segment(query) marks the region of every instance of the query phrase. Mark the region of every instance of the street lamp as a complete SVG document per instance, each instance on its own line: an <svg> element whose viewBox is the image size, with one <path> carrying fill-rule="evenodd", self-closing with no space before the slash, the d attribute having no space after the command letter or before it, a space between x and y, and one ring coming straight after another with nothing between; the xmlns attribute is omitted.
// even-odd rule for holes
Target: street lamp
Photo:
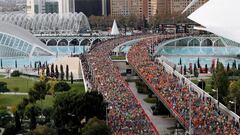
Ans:
<svg viewBox="0 0 240 135"><path fill-rule="evenodd" d="M215 89L212 89L212 91L217 93L217 101L219 107L219 102L218 97L219 99L218 92L218 87L215 91Z"/></svg>
<svg viewBox="0 0 240 135"><path fill-rule="evenodd" d="M234 104L234 111L236 114L236 98L235 96L234 101L229 101L229 103Z"/></svg>

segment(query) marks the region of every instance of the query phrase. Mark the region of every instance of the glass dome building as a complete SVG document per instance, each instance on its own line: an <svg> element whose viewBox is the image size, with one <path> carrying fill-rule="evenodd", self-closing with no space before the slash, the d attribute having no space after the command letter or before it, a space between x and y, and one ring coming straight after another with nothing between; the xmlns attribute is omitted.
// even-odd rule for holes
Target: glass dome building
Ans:
<svg viewBox="0 0 240 135"><path fill-rule="evenodd" d="M87 17L81 12L79 13L69 13L61 15L55 13L51 13L45 14L47 13L41 14L37 14L33 16L29 16L26 14L6 13L0 13L0 21L8 22L23 28L29 31L34 34L77 34L87 32L91 30L90 27Z"/></svg>
<svg viewBox="0 0 240 135"><path fill-rule="evenodd" d="M41 56L50 56L55 54L44 44L37 38L35 37L30 33L26 30L18 26L3 22L0 22L0 57L22 57Z"/></svg>

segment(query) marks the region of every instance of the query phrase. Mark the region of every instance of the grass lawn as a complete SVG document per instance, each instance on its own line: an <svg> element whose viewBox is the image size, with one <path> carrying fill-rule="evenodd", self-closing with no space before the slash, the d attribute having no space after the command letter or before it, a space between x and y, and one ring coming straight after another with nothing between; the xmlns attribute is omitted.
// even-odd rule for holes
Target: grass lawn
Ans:
<svg viewBox="0 0 240 135"><path fill-rule="evenodd" d="M21 102L24 97L28 98L28 96L24 96L20 95L22 96L12 95L0 95L0 108L2 107L6 108L4 107L11 106L16 106ZM37 101L37 105L42 108L45 108L53 106L54 102L54 97L50 95L47 95L45 98L45 100L39 101ZM71 86L71 90L75 90L81 92L83 92L84 93L85 91L83 82L75 82L72 84L68 84ZM26 82L26 79L22 78L11 78L8 80L6 80L16 87L17 86L21 85L21 81L19 82L15 82L15 85L13 81L14 80L20 80L24 79ZM31 85L32 87L34 82L33 80L28 81L30 82L31 81ZM26 89L26 86L25 87Z"/></svg>
<svg viewBox="0 0 240 135"><path fill-rule="evenodd" d="M157 98L156 97L150 98L148 97L143 100L147 103L157 103Z"/></svg>
<svg viewBox="0 0 240 135"><path fill-rule="evenodd" d="M5 76L6 75L1 75L0 73L0 78L4 78Z"/></svg>
<svg viewBox="0 0 240 135"><path fill-rule="evenodd" d="M9 77L11 78L6 78L0 79L1 82L6 82L7 84L8 89L11 91L13 91L13 89L18 88L19 88L19 91L17 92L28 92L31 87L33 87L33 85L35 81L35 80L28 79L20 77Z"/></svg>
<svg viewBox="0 0 240 135"><path fill-rule="evenodd" d="M211 93L212 89L211 86L212 78L207 78L209 79L204 79L204 80L206 84L206 86L205 90L207 93ZM193 80L191 81L197 85L198 84L198 80Z"/></svg>
<svg viewBox="0 0 240 135"><path fill-rule="evenodd" d="M125 60L126 59L125 56L111 56L111 59L114 60Z"/></svg>
<svg viewBox="0 0 240 135"><path fill-rule="evenodd" d="M69 82L69 84L71 88L71 90L74 90L79 91L84 93L85 91L84 85L83 82L73 82L73 84L70 84Z"/></svg>
<svg viewBox="0 0 240 135"><path fill-rule="evenodd" d="M24 97L28 97L26 96L22 96L24 95L19 96L13 95L0 95L0 107L14 106L18 106L16 105L21 102Z"/></svg>
<svg viewBox="0 0 240 135"><path fill-rule="evenodd" d="M41 108L45 108L52 107L54 103L54 99L55 99L52 95L48 95L44 98L46 99L41 101L42 100L38 100L36 104Z"/></svg>

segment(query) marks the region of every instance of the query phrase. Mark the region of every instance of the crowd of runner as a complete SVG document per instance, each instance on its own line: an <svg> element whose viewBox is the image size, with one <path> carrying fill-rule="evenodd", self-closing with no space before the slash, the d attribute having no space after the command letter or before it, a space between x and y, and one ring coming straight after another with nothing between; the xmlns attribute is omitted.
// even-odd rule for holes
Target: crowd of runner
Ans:
<svg viewBox="0 0 240 135"><path fill-rule="evenodd" d="M96 90L102 93L105 99L108 103L108 108L109 112L107 118L108 125L111 127L113 134L141 134L152 135L157 134L155 127L154 127L136 98L135 98L133 94L129 88L127 83L123 79L119 72L118 68L114 65L110 58L111 51L118 45L127 41L131 39L135 39L139 37L123 37L116 40L111 40L98 44L91 48L88 54L82 55L81 60L85 77L86 80L90 82L91 86L89 86L92 90Z"/></svg>
<svg viewBox="0 0 240 135"><path fill-rule="evenodd" d="M173 74L167 73L164 67L160 64L154 61L149 52L151 52L152 46L151 44L153 39L160 43L164 39L169 39L174 37L170 35L168 36L164 36L158 36L158 38L150 38L146 40L141 41L136 45L131 48L128 53L128 62L139 74L143 78L148 82L153 89L158 95L166 104L176 115L185 127L190 127L193 134L204 134L230 135L228 134L236 135L240 134L239 123L230 116L220 111L219 112L218 104L209 98L207 98L203 95L196 93L191 87L186 84L185 80L177 77Z"/></svg>

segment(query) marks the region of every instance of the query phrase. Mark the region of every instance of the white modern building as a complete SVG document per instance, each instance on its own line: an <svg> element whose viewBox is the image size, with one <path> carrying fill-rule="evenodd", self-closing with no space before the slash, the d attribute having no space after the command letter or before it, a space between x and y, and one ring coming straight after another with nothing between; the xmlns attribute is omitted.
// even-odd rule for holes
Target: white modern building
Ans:
<svg viewBox="0 0 240 135"><path fill-rule="evenodd" d="M45 6L46 0L27 0L27 14L30 16L32 16L39 13L45 13Z"/></svg>
<svg viewBox="0 0 240 135"><path fill-rule="evenodd" d="M22 57L41 56L48 56L55 55L49 48L38 39L31 34L31 33L24 29L15 25L8 23L0 22L0 57Z"/></svg>
<svg viewBox="0 0 240 135"><path fill-rule="evenodd" d="M58 6L59 10L58 10L60 15L62 15L68 13L74 13L75 11L75 0L58 0Z"/></svg>
<svg viewBox="0 0 240 135"><path fill-rule="evenodd" d="M83 33L87 31L90 31L90 26L88 20L88 18L81 12L79 13L71 13L60 15L55 13L51 14L50 13L46 14L47 13L41 14L36 14L32 16L29 16L25 14L16 14L12 13L0 14L0 21L11 23L18 26L30 31L31 33L36 34L74 34Z"/></svg>
<svg viewBox="0 0 240 135"><path fill-rule="evenodd" d="M240 43L240 17L239 19L240 7L239 9L240 1L238 0L229 0L231 1L225 0L209 0L208 2L191 14L188 18L202 25L204 27L199 29L208 31L213 33L225 39L231 39L229 40L225 40L226 43L227 41L229 45L233 45L235 41L235 43ZM192 4L193 4L197 1L195 0L194 0ZM233 42L228 42L231 41Z"/></svg>

